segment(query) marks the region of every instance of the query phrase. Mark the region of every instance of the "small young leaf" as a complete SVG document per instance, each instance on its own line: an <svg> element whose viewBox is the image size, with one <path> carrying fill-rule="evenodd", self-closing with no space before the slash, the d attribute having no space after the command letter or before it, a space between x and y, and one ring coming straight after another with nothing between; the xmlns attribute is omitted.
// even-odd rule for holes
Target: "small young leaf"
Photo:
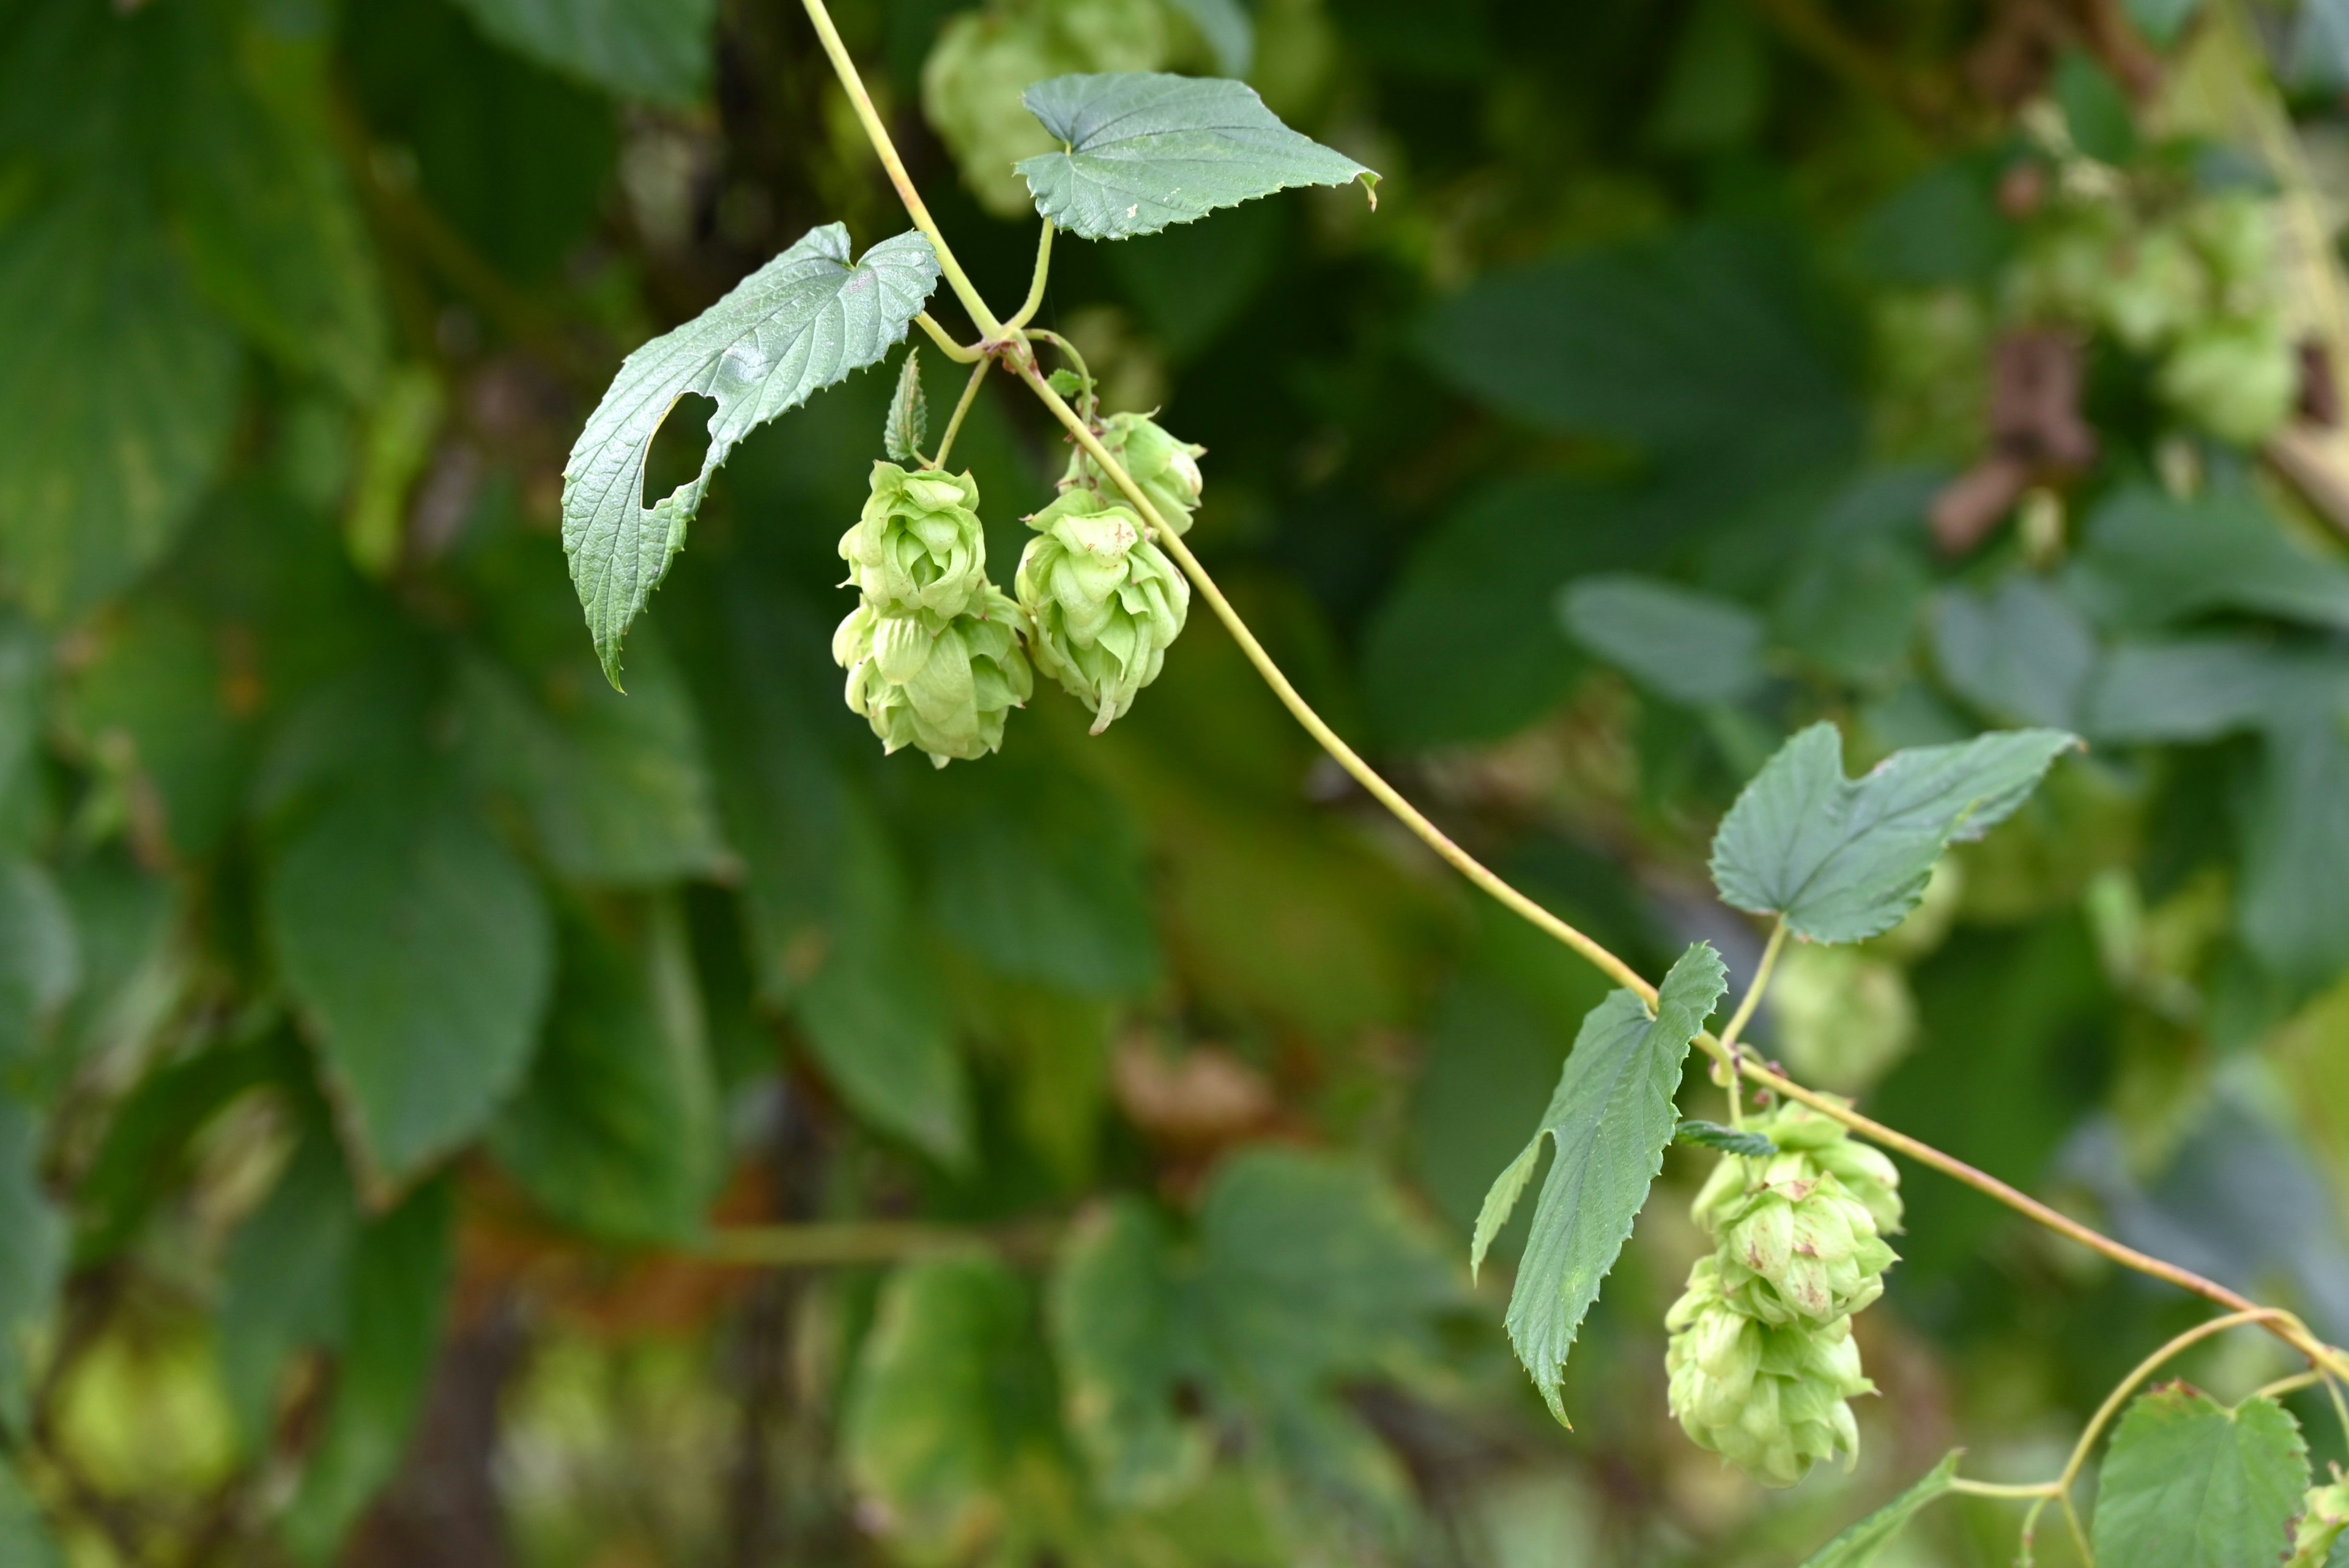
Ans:
<svg viewBox="0 0 2349 1568"><path fill-rule="evenodd" d="M1949 1492L1955 1479L1960 1451L1954 1449L1895 1501L1845 1531L1806 1562L1803 1568L1872 1568L1887 1547L1925 1505Z"/></svg>
<svg viewBox="0 0 2349 1568"><path fill-rule="evenodd" d="M1534 1137L1495 1183L1478 1216L1472 1242L1472 1271L1476 1269L1531 1177L1545 1137L1555 1141L1556 1152L1513 1289L1506 1323L1513 1345L1555 1416L1565 1422L1559 1390L1561 1371L1579 1326L1630 1232L1676 1129L1672 1101L1688 1046L1727 988L1725 969L1718 953L1702 942L1689 949L1665 977L1653 1017L1634 992L1616 991L1588 1015Z"/></svg>
<svg viewBox="0 0 2349 1568"><path fill-rule="evenodd" d="M2135 1401L2118 1427L2104 1468L2093 1524L2093 1545L2097 1562L2137 1568L2236 1568L2282 1560L2310 1476L2305 1445L2294 1418L2272 1398L2254 1398L2231 1410L2198 1390L2178 1382L2150 1391Z"/></svg>
<svg viewBox="0 0 2349 1568"><path fill-rule="evenodd" d="M698 318L632 352L585 426L564 465L564 543L605 674L616 685L622 639L681 545L711 475L747 432L885 356L923 307L939 275L936 256L926 236L912 231L882 242L852 263L846 226L835 223L814 229L743 281ZM653 440L678 398L696 393L717 401L700 474L648 509L641 502L645 468Z"/></svg>
<svg viewBox="0 0 2349 1568"><path fill-rule="evenodd" d="M1080 394L1086 386L1086 380L1072 370L1064 368L1053 370L1047 378L1048 384L1055 392L1064 398L1071 398Z"/></svg>
<svg viewBox="0 0 2349 1568"><path fill-rule="evenodd" d="M1301 185L1341 186L1359 178L1375 199L1376 172L1287 128L1243 82L1140 73L1063 76L1029 87L1022 101L1064 149L1022 161L1016 166L1034 194L1039 213L1086 239L1118 239L1155 233L1174 223L1192 222L1213 211Z"/></svg>
<svg viewBox="0 0 2349 1568"><path fill-rule="evenodd" d="M1731 1128L1707 1120L1691 1118L1679 1121L1673 1141L1697 1145L1724 1153L1754 1158L1766 1158L1778 1152L1775 1144L1764 1135Z"/></svg>
<svg viewBox="0 0 2349 1568"><path fill-rule="evenodd" d="M1978 838L2018 808L2059 754L2081 743L2061 730L2023 730L1983 734L1970 742L1898 752L1858 781L1842 774L1840 736L1833 724L1821 722L1791 738L1742 792L1716 834L1710 864L1723 901L1752 913L1782 916L1795 936L1833 944L1864 940L1891 929L1919 902L1936 860L1950 843Z"/></svg>
<svg viewBox="0 0 2349 1568"><path fill-rule="evenodd" d="M885 448L890 459L905 465L921 462L921 448L927 439L927 416L926 398L919 374L919 348L910 348L903 363L885 427Z"/></svg>

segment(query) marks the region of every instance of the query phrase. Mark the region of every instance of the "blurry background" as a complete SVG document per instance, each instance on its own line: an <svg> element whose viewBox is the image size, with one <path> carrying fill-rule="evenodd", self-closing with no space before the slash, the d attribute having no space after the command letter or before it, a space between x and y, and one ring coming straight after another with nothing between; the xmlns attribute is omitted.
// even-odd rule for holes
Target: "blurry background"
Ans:
<svg viewBox="0 0 2349 1568"><path fill-rule="evenodd" d="M1703 1243L1683 1216L1709 1157L1677 1149L1569 1369L1570 1434L1548 1421L1498 1332L1507 1268L1466 1281L1466 1223L1546 1096L1597 977L1453 881L1310 749L1204 613L1131 716L1101 740L1049 689L983 763L887 759L838 698L836 540L862 503L892 372L863 375L741 446L630 648L625 700L599 679L556 539L562 460L620 357L823 221L870 244L905 225L795 4L774 0L0 0L0 1563L19 1565L1479 1564L1789 1564L1961 1442L1971 1474L2049 1474L2106 1387L2195 1309L1917 1170L1889 1298L1859 1325L1876 1379L1859 1469L1765 1496L1685 1442L1665 1417L1661 1315ZM1375 215L1352 190L1291 193L1141 241L1061 244L1043 320L1084 348L1113 407L1149 409L1210 452L1195 545L1313 701L1473 849L1651 972L1696 936L1750 970L1757 934L1712 900L1704 847L1736 784L1796 725L1836 718L1854 761L2004 723L2061 723L2093 740L2010 827L1948 861L1920 917L1865 950L1795 952L1758 1033L1795 1072L2147 1247L2349 1332L2349 486L2337 458L2349 9L2341 0L839 0L838 20L956 249L999 306L1025 289L1034 236L1005 180L1028 79L1086 68L1245 73L1281 116L1385 173ZM1002 577L1066 453L1036 407L999 383L964 431ZM1899 1564L2009 1562L2013 1509L1965 1499L1924 1520ZM2245 1337L2184 1366L2229 1397L2289 1370ZM690 402L656 448L657 493L698 460ZM2300 1396L2318 1458L2342 1457L2320 1396Z"/></svg>

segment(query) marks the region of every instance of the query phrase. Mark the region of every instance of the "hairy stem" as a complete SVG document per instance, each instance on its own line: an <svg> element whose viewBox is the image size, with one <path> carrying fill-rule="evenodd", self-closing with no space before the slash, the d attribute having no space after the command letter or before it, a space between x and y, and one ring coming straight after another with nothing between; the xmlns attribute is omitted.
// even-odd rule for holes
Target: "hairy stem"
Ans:
<svg viewBox="0 0 2349 1568"><path fill-rule="evenodd" d="M1739 1036L1758 1007L1778 960L1788 931L1783 918L1775 925L1751 982L1733 1013L1719 1036L1719 1045L1728 1057L1725 1086L1731 1127L1740 1128L1744 1127L1741 1068L1743 1054L1738 1048Z"/></svg>
<svg viewBox="0 0 2349 1568"><path fill-rule="evenodd" d="M956 437L992 363L990 358L983 357L978 360L945 429L931 466L944 470Z"/></svg>
<svg viewBox="0 0 2349 1568"><path fill-rule="evenodd" d="M1002 337L1003 328L965 274L913 183L828 13L824 0L802 0L805 8L842 85L850 99L862 125L910 218L930 241L943 274L981 335L990 340Z"/></svg>
<svg viewBox="0 0 2349 1568"><path fill-rule="evenodd" d="M1040 233L1038 251L1030 291L1020 308L1005 325L1008 330L1016 331L1025 327L1035 316L1042 305L1049 279L1051 251L1056 227L1051 220L1044 219Z"/></svg>

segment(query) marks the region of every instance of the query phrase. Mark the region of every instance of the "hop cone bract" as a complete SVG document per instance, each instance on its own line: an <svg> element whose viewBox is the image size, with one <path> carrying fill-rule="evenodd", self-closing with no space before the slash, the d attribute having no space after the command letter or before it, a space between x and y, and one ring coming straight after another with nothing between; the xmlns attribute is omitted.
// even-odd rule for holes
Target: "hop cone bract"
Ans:
<svg viewBox="0 0 2349 1568"><path fill-rule="evenodd" d="M1170 530L1178 535L1187 532L1204 487L1197 461L1206 448L1175 438L1145 414L1120 413L1108 416L1098 434L1102 444L1133 478ZM1083 485L1114 504L1123 495L1088 453L1081 449L1073 454L1064 483Z"/></svg>
<svg viewBox="0 0 2349 1568"><path fill-rule="evenodd" d="M1843 1456L1847 1469L1857 1454L1857 1430L1847 1399L1875 1390L1864 1375L1847 1315L1819 1324L1768 1324L1752 1318L1722 1291L1719 1259L1706 1256L1694 1265L1686 1292L1667 1314L1670 1410L1693 1442L1719 1453L1760 1483L1779 1488L1796 1484L1817 1461Z"/></svg>
<svg viewBox="0 0 2349 1568"><path fill-rule="evenodd" d="M978 513L978 489L971 476L908 471L884 460L874 464L869 496L857 524L843 535L838 552L851 567L847 585L859 588L867 605L885 616L922 611L950 618L978 607L987 587L985 538Z"/></svg>
<svg viewBox="0 0 2349 1568"><path fill-rule="evenodd" d="M841 624L833 638L834 659L847 670L845 700L852 710L866 719L889 753L915 745L942 768L949 759L974 760L1000 747L1008 711L1023 704L1032 691L1032 673L1019 645L1020 610L1015 602L990 585L982 584L977 609L950 617L923 611L886 615L864 603Z"/></svg>

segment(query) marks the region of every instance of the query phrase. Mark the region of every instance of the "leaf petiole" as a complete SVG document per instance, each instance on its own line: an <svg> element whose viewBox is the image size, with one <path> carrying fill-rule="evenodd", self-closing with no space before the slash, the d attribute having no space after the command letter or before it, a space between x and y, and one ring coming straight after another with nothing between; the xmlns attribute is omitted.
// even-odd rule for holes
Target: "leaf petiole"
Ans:
<svg viewBox="0 0 2349 1568"><path fill-rule="evenodd" d="M959 429L975 400L978 389L992 363L991 358L982 356L978 358L971 374L942 434L936 454L926 466L943 471Z"/></svg>
<svg viewBox="0 0 2349 1568"><path fill-rule="evenodd" d="M1740 1033L1756 1011L1770 981L1787 934L1786 921L1782 918L1775 924L1751 982L1718 1039L1721 1051L1726 1054L1726 1087L1729 1124L1733 1128L1744 1128L1741 1064L1743 1055L1738 1046Z"/></svg>
<svg viewBox="0 0 2349 1568"><path fill-rule="evenodd" d="M1034 270L1030 291L1020 308L1005 325L1007 330L1015 332L1026 327L1041 306L1049 279L1051 251L1056 226L1050 219L1045 219L1041 225Z"/></svg>

